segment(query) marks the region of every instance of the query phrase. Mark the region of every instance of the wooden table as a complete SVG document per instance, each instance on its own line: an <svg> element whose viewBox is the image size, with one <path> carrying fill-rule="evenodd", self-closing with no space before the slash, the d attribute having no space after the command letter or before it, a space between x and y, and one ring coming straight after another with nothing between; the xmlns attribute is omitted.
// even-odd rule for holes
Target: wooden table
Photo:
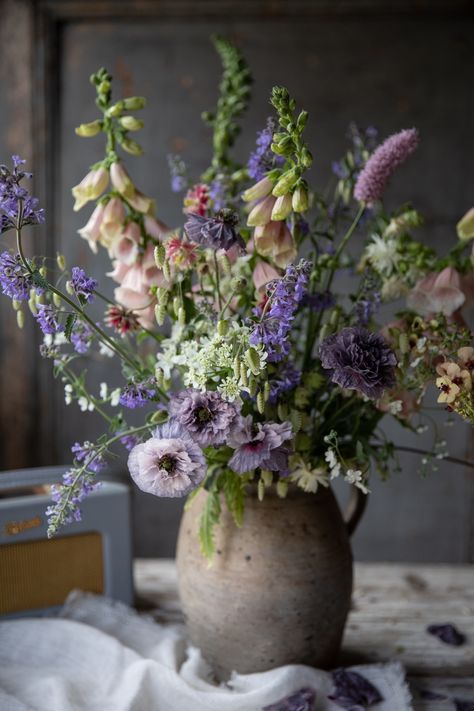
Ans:
<svg viewBox="0 0 474 711"><path fill-rule="evenodd" d="M360 663L399 660L406 668L416 710L453 711L454 707L452 701L421 701L417 690L422 689L474 701L474 566L378 564L365 563L355 565L355 585L352 609L345 634L341 663L345 665ZM140 608L148 608L158 622L170 622L183 621L177 595L176 572L174 560L142 559L135 562L135 581ZM447 646L426 632L426 626L439 623L452 622L467 636L467 643L459 647Z"/></svg>

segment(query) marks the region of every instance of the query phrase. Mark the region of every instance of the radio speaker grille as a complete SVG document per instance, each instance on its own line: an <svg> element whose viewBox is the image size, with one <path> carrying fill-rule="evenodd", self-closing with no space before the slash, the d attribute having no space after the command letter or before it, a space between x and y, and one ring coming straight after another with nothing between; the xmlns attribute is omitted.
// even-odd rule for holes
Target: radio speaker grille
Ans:
<svg viewBox="0 0 474 711"><path fill-rule="evenodd" d="M37 540L8 544L0 546L0 615L41 608L62 605L70 591L76 588L86 591L100 594L104 592L104 581L102 537L99 533L95 532L44 540Z"/></svg>

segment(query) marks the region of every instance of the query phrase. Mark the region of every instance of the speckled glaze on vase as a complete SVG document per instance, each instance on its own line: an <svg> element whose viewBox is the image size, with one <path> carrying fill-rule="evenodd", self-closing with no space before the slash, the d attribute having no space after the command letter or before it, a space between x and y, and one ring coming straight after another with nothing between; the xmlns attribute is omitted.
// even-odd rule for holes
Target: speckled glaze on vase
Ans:
<svg viewBox="0 0 474 711"><path fill-rule="evenodd" d="M177 549L179 595L191 640L202 652L219 679L227 679L231 672L248 673L263 671L285 664L305 664L321 668L332 667L336 662L350 605L352 586L352 556L347 527L331 489L320 488L316 494L307 494L294 487L283 501L268 489L263 501L259 502L253 491L247 498L243 526L237 529L224 504L220 525L216 529L216 553L211 567L200 551L198 537L199 519L207 493L202 491L182 518Z"/></svg>

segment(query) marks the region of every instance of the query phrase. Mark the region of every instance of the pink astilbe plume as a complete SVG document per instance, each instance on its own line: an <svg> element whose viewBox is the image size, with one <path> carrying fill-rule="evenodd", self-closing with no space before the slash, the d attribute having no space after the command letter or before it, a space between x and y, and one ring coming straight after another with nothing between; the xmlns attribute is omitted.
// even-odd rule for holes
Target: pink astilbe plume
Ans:
<svg viewBox="0 0 474 711"><path fill-rule="evenodd" d="M413 128L403 130L387 138L374 152L359 175L354 190L354 198L369 205L382 198L387 183L396 168L404 162L415 150L419 141L417 129Z"/></svg>

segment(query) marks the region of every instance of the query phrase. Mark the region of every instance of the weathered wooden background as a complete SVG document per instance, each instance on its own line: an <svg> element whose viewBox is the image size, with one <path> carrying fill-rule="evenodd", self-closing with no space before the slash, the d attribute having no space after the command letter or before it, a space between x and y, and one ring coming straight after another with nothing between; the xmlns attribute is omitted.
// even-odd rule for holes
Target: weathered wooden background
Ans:
<svg viewBox="0 0 474 711"><path fill-rule="evenodd" d="M209 157L209 133L200 121L200 112L213 106L220 69L208 36L217 31L235 39L252 65L255 78L253 107L244 118L244 132L237 149L246 157L269 112L268 97L272 84L283 84L311 113L309 132L315 156L314 179L321 187L328 175L331 159L344 153L346 128L352 119L361 126L376 125L382 137L402 127L419 126L422 138L421 148L395 180L389 194L390 204L410 200L426 215L425 239L442 250L455 240L454 223L474 203L473 50L474 13L468 0L425 1L345 0L239 0L144 0L136 1L52 0L0 0L0 161L17 152L31 160L36 175L35 190L48 210L46 229L31 231L29 247L33 253L64 251L70 264L83 263L92 274L102 275L108 265L105 256L95 259L76 232L87 220L90 208L73 214L70 188L101 155L101 141L76 138L73 127L95 117L89 73L104 65L115 75L118 95L143 94L149 98L141 139L147 150L145 158L128 160L128 167L144 191L156 197L160 217L171 226L181 222L179 199L169 191L166 155L179 150L199 174ZM361 559L464 562L474 560L473 473L441 462L438 471L425 480L416 474L416 456L402 457L403 471L387 483L373 482L369 510L355 538L355 554ZM0 466L4 469L68 461L71 442L95 436L102 424L94 417L65 406L61 387L50 378L49 365L36 357L37 335L31 324L19 333L8 300L0 300ZM172 555L180 508L176 501L162 501L135 493L136 548L140 555ZM461 457L473 454L470 428L459 422L445 433L452 452ZM95 388L109 371L109 365L98 362L87 366ZM390 431L397 443L419 445L397 426ZM111 293L113 283L101 277L102 289Z"/></svg>

